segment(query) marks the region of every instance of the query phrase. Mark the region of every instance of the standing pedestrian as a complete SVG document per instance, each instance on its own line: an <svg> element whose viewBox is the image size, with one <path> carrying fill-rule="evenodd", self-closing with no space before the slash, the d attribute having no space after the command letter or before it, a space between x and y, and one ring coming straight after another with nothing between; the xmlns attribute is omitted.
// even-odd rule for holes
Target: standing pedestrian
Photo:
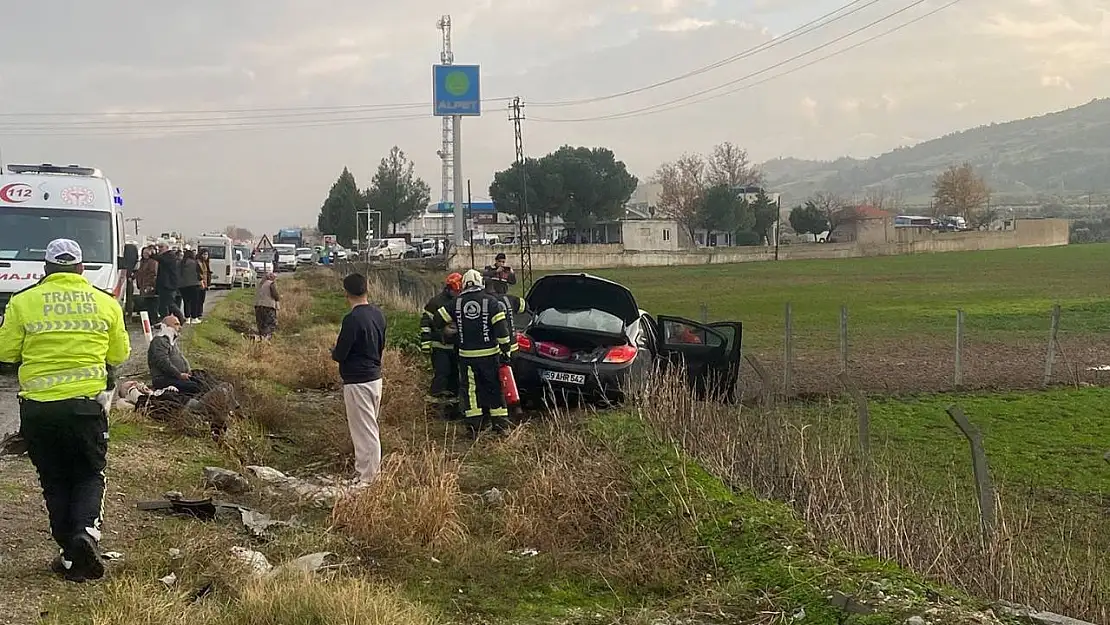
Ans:
<svg viewBox="0 0 1110 625"><path fill-rule="evenodd" d="M436 327L444 327L448 318L456 329L456 344L458 348L459 386L459 401L464 420L472 433L476 434L487 425L492 425L495 430L501 431L506 427L509 414L500 382L500 365L510 363L511 338L505 307L498 297L485 292L481 274L472 268L463 274L463 290L454 300L450 309L442 308L436 318Z"/></svg>
<svg viewBox="0 0 1110 625"><path fill-rule="evenodd" d="M200 300L201 270L193 250L184 250L181 266L181 279L179 283L179 288L184 304L185 324L199 324L197 310Z"/></svg>
<svg viewBox="0 0 1110 625"><path fill-rule="evenodd" d="M141 257L135 279L140 305L139 310L146 310L151 320L158 319L157 279L158 275L158 261L153 257L156 251L153 246L146 246L141 251Z"/></svg>
<svg viewBox="0 0 1110 625"><path fill-rule="evenodd" d="M258 286L256 290L254 305L256 324L259 337L265 340L270 339L276 330L278 313L280 306L280 296L276 284L276 276L275 272L269 272Z"/></svg>
<svg viewBox="0 0 1110 625"><path fill-rule="evenodd" d="M506 255L503 253L498 253L495 257L494 264L490 266L486 266L483 271L482 276L485 281L493 281L493 289L496 294L502 294L507 293L509 286L515 285L517 281L515 272L511 267L507 265Z"/></svg>
<svg viewBox="0 0 1110 625"><path fill-rule="evenodd" d="M204 309L207 291L212 287L212 274L210 256L210 252L206 249L202 249L197 253L197 258L201 281L196 312L197 324L203 320Z"/></svg>
<svg viewBox="0 0 1110 625"><path fill-rule="evenodd" d="M73 240L57 238L46 246L44 279L12 297L6 309L6 317L0 329L0 362L18 363L20 434L26 443L29 456L38 473L48 513L52 537L61 549L51 566L54 572L73 582L102 578L105 571L99 548L108 438L108 411L114 388L113 369L125 363L131 351L121 305L109 294L94 287L85 279L81 247Z"/></svg>
<svg viewBox="0 0 1110 625"><path fill-rule="evenodd" d="M158 263L156 286L158 313L158 319L172 314L184 323L185 316L176 302L179 274L178 264L174 250L170 249L168 244L164 242L159 244L157 254L152 256Z"/></svg>
<svg viewBox="0 0 1110 625"><path fill-rule="evenodd" d="M368 302L368 285L365 276L356 273L347 276L343 282L346 299L351 309L343 319L332 357L339 364L346 413L355 453L356 486L366 486L373 482L380 470L381 450L378 422L378 414L382 393L382 356L385 345L386 320L381 310Z"/></svg>

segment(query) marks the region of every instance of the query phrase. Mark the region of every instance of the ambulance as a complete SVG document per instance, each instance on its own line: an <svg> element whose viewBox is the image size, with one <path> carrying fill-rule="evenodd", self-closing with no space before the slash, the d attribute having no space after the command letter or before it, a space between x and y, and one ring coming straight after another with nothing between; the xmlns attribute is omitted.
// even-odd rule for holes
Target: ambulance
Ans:
<svg viewBox="0 0 1110 625"><path fill-rule="evenodd" d="M0 172L0 324L5 309L13 294L33 285L44 276L45 249L50 240L66 237L77 241L82 248L85 276L94 286L111 293L125 306L127 279L124 260L126 242L122 194L98 169L76 165L59 166L50 164L33 165L9 164Z"/></svg>

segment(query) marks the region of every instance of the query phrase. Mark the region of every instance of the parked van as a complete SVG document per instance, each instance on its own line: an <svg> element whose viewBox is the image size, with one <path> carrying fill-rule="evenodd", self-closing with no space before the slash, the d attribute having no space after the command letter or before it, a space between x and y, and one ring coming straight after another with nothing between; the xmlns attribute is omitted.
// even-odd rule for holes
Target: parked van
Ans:
<svg viewBox="0 0 1110 625"><path fill-rule="evenodd" d="M368 243L367 258L371 260L382 260L403 258L409 246L406 240L402 238L389 238L385 239L371 239Z"/></svg>
<svg viewBox="0 0 1110 625"><path fill-rule="evenodd" d="M196 245L197 252L207 251L209 255L211 272L212 272L210 288L231 288L234 280L234 246L231 238L221 234L206 234L198 237Z"/></svg>

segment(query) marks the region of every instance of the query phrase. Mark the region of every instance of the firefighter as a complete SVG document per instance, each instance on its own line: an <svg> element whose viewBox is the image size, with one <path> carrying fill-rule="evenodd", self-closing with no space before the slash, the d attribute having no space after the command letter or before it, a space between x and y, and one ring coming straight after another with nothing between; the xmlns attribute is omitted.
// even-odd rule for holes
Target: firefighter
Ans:
<svg viewBox="0 0 1110 625"><path fill-rule="evenodd" d="M113 369L125 363L131 351L121 307L111 294L93 287L84 276L82 250L76 241L57 238L46 245L44 279L11 297L0 332L0 362L18 363L20 432L39 477L47 509L51 533L61 550L52 564L52 571L70 581L79 582L102 577L105 571L99 547L108 435L108 413L114 388Z"/></svg>
<svg viewBox="0 0 1110 625"><path fill-rule="evenodd" d="M421 351L430 357L433 373L428 400L442 409L442 416L453 415L453 404L457 401L459 377L457 355L451 328L447 325L437 330L435 320L444 311L451 311L453 301L462 290L462 275L456 272L447 276L443 290L428 301L423 310L420 324L421 328ZM449 317L440 319L445 324L450 322Z"/></svg>
<svg viewBox="0 0 1110 625"><path fill-rule="evenodd" d="M508 411L500 383L499 366L510 362L510 332L505 307L499 299L485 292L481 274L472 268L463 275L463 290L454 300L451 307L441 307L434 323L440 328L452 322L456 329L456 345L458 349L459 381L459 401L465 423L475 435L488 424L500 432L507 425Z"/></svg>
<svg viewBox="0 0 1110 625"><path fill-rule="evenodd" d="M515 353L518 349L516 333L514 322L514 316L518 314L522 314L526 312L526 303L524 299L515 295L502 291L496 279L485 278L485 289L488 294L497 298L501 301L507 312L506 318L509 326L510 338L510 354Z"/></svg>

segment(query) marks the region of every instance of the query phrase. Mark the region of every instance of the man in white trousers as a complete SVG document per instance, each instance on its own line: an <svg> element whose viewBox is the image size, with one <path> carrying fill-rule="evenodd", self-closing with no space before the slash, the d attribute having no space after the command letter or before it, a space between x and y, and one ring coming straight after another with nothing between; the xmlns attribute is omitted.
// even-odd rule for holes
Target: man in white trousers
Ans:
<svg viewBox="0 0 1110 625"><path fill-rule="evenodd" d="M346 277L343 282L346 299L351 309L343 319L332 357L339 365L347 418L354 448L356 476L354 486L365 487L375 480L380 470L381 452L378 423L378 414L382 393L382 356L385 345L386 320L381 310L367 301L368 290L367 279L357 272Z"/></svg>

